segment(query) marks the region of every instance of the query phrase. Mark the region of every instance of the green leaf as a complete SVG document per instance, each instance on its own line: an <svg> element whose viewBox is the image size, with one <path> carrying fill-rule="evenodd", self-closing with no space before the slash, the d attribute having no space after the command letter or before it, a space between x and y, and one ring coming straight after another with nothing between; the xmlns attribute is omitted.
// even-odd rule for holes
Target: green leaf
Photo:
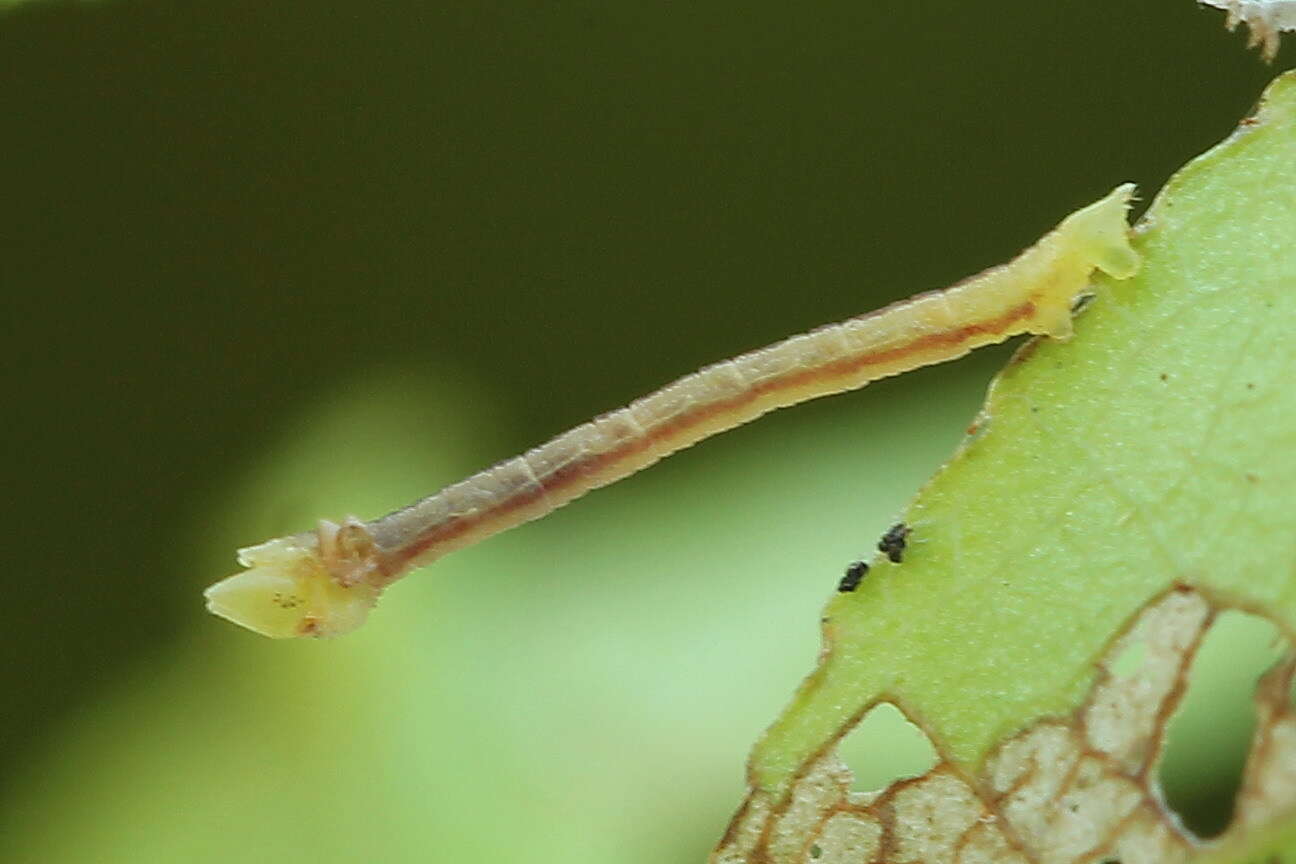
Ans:
<svg viewBox="0 0 1296 864"><path fill-rule="evenodd" d="M1164 725L1178 702L1193 650L1217 612L1236 607L1267 616L1287 635L1296 632L1296 395L1290 384L1296 356L1296 74L1287 73L1270 86L1260 111L1225 142L1183 168L1160 193L1137 228L1142 273L1123 283L1100 277L1071 343L1037 341L1026 346L993 385L982 415L960 450L920 493L903 518L912 529L902 564L879 559L859 590L834 596L825 611L821 662L754 750L750 763L751 795L721 845L718 860L855 860L876 826L880 844L908 835L896 795L933 796L921 806L967 799L945 828L910 851L923 861L949 832L1008 837L995 860L1023 854L1055 861L1156 836L1180 855L1193 842L1158 811L1151 779ZM879 800L849 797L833 745L879 702L892 702L929 735L943 761L922 781L888 793ZM1290 721L1290 661L1270 677L1270 717L1259 738ZM1029 810L998 782L1008 772L1027 788L1056 768L1075 765ZM1077 818L1048 812L1084 778L1105 793L1082 801ZM1247 769L1253 786L1266 766L1296 764L1296 750L1271 750ZM1265 815L1296 812L1296 778L1265 807ZM1117 672L1122 655L1141 644L1153 646L1133 676ZM965 817L1010 825L974 830ZM1068 847L1064 832L1077 831L1089 842ZM1041 749L1044 733L1055 736L1056 750ZM1029 751L1033 767L1012 769ZM936 789L937 779L964 790Z"/></svg>

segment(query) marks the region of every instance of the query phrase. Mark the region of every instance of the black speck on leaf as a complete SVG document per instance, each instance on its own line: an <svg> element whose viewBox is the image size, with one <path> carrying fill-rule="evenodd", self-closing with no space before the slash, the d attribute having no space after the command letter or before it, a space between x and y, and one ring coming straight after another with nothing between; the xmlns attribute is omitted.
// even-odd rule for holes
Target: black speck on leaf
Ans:
<svg viewBox="0 0 1296 864"><path fill-rule="evenodd" d="M844 575L838 585L838 592L845 593L853 592L867 574L869 569L867 564L861 561L856 561L848 566Z"/></svg>
<svg viewBox="0 0 1296 864"><path fill-rule="evenodd" d="M884 553L891 562L897 564L902 562L904 552L907 546L907 539L912 530L904 523L897 523L887 530L878 543L878 550Z"/></svg>

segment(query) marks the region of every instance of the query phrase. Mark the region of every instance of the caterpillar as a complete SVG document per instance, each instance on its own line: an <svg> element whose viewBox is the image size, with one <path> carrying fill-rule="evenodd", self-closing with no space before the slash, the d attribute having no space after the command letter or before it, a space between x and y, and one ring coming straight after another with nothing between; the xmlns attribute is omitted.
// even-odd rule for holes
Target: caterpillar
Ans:
<svg viewBox="0 0 1296 864"><path fill-rule="evenodd" d="M963 356L975 348L1028 332L1063 340L1071 337L1073 304L1084 291L1095 268L1119 280L1134 275L1141 260L1130 244L1126 216L1135 188L1125 183L1098 201L1079 210L1007 264L994 267L943 290L925 293L703 368L619 409L602 415L512 459L500 463L409 506L372 521L320 521L315 530L262 543L238 552L245 570L211 586L205 593L209 611L272 638L340 635L360 625L384 588L410 570L509 528L540 517L594 489L626 477L679 450L776 409L818 397L860 388L877 379Z"/></svg>

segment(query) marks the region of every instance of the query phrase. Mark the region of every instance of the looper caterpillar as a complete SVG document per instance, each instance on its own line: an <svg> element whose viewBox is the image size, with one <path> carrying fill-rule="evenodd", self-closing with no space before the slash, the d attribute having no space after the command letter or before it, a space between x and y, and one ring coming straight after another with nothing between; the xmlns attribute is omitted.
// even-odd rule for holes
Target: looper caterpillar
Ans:
<svg viewBox="0 0 1296 864"><path fill-rule="evenodd" d="M858 317L824 327L702 369L616 411L595 418L522 455L499 464L405 508L375 520L320 521L316 530L273 540L239 551L239 561L248 569L211 586L205 593L209 611L270 637L340 635L360 625L383 588L412 569L506 529L544 515L591 490L623 478L676 451L780 407L861 387L876 379L963 356L976 347L998 343L1023 332L1065 340L1072 335L1072 303L1084 291L1095 268L1121 280L1136 273L1140 259L1129 243L1126 215L1135 187L1124 183L1102 199L1067 216L1060 225L1014 259L943 290L925 293Z"/></svg>

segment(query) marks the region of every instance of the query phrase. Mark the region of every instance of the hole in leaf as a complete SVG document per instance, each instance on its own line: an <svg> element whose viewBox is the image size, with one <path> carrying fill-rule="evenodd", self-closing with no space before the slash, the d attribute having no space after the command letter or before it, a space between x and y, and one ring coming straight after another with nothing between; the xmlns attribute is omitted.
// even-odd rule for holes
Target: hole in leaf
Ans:
<svg viewBox="0 0 1296 864"><path fill-rule="evenodd" d="M1235 611L1222 612L1207 633L1189 671L1188 691L1170 723L1159 772L1166 804L1179 816L1185 828L1202 839L1221 834L1230 821L1256 722L1254 699L1257 680L1278 658L1284 645L1275 627L1265 619Z"/></svg>
<svg viewBox="0 0 1296 864"><path fill-rule="evenodd" d="M937 755L927 735L907 719L897 707L889 703L880 703L865 715L838 744L838 755L854 773L851 792L869 792L884 789L896 780L923 775L937 764Z"/></svg>

